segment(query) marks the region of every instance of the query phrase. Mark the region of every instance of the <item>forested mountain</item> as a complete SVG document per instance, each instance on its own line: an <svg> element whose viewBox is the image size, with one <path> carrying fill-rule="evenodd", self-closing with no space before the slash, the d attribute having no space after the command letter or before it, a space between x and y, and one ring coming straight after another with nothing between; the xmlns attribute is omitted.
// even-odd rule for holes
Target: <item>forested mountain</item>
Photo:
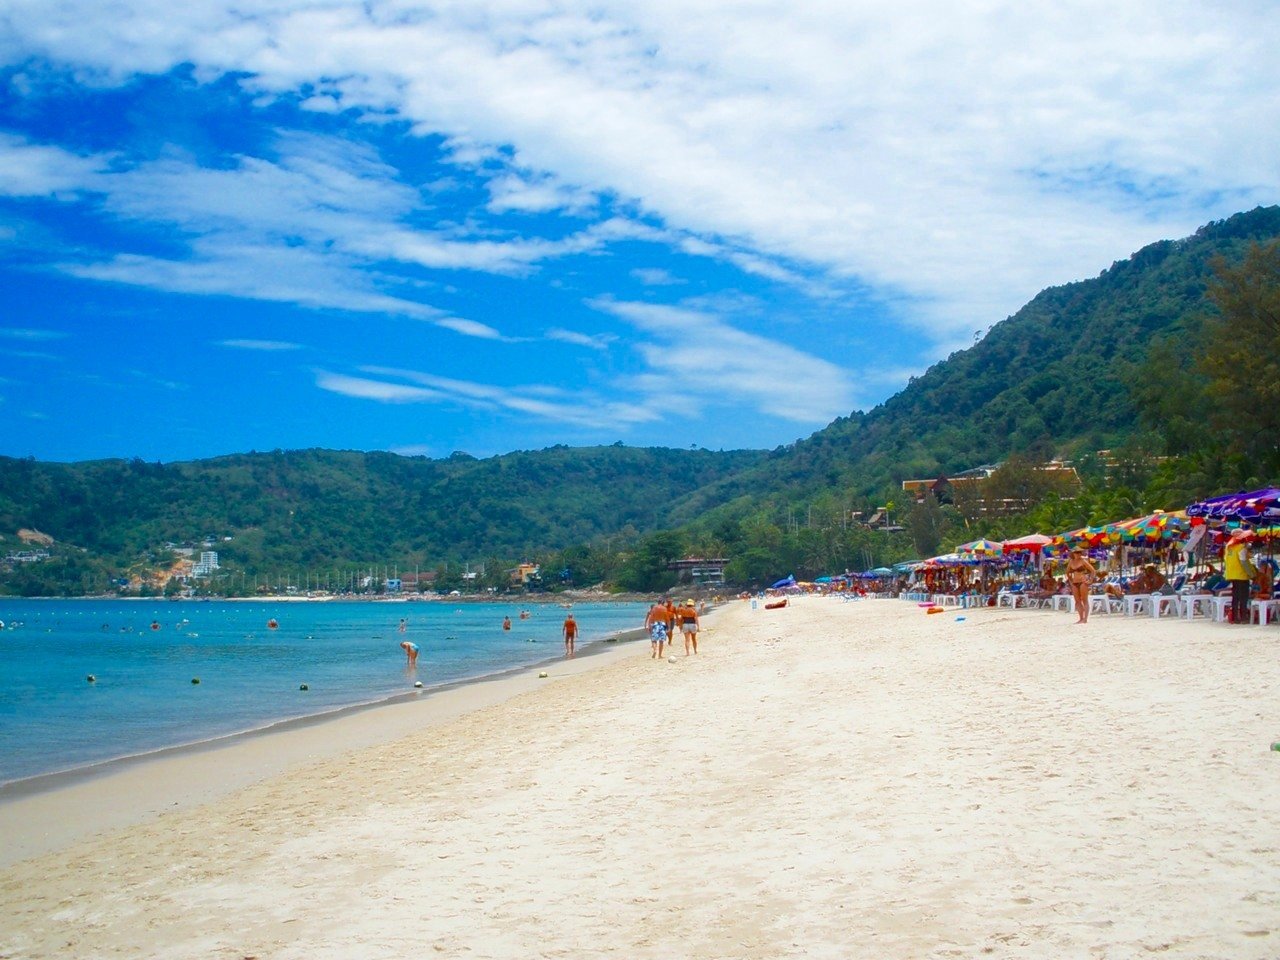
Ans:
<svg viewBox="0 0 1280 960"><path fill-rule="evenodd" d="M479 460L461 453L440 461L389 454L309 450L243 454L195 462L166 464L116 460L62 464L0 458L0 527L12 549L14 532L25 527L122 563L169 543L216 538L224 561L245 570L260 570L393 561L430 566L444 560L521 557L623 531L646 532L669 525L668 508L679 496L758 463L763 453L629 448L617 446L594 448L558 447Z"/></svg>
<svg viewBox="0 0 1280 960"><path fill-rule="evenodd" d="M16 531L34 529L55 539L51 557L38 563L0 563L0 592L92 591L106 583L107 573L154 556L163 544L215 537L225 564L244 572L392 562L430 567L449 560L541 558L648 588L669 559L687 548L733 555L743 581L792 571L876 565L928 549L959 522L970 532L974 517L935 517L930 537L873 537L849 520L849 510L893 499L903 479L932 477L1019 455L1022 463L1124 447L1170 454L1209 463L1205 485L1227 476L1214 466L1235 457L1242 469L1280 467L1273 416L1261 417L1280 379L1275 315L1280 311L1280 207L1269 206L1208 225L1183 240L1156 242L1091 279L1047 289L972 346L939 362L878 408L842 418L804 440L772 452L560 447L477 460L461 453L438 461L389 454L312 450L246 454L188 463L106 461L60 464L0 458L0 550L22 550ZM1226 326L1216 312L1225 295L1253 330ZM1232 418L1262 425L1241 437L1231 434ZM1228 282L1220 270L1244 262L1250 264ZM1106 501L1076 498L1081 515ZM1129 491L1130 507L1158 497ZM1242 370L1237 389L1220 375ZM1051 522L1069 523L1073 515L1059 511ZM1224 415L1213 420L1215 397Z"/></svg>
<svg viewBox="0 0 1280 960"><path fill-rule="evenodd" d="M1280 207L1266 207L1210 224L1185 239L1155 242L1091 279L1046 289L1015 314L994 326L978 343L941 361L875 410L839 419L806 439L774 451L760 465L691 494L674 512L682 519L691 519L718 503L738 498L739 507L762 495L787 497L794 503L833 489L872 498L892 495L903 479L932 477L1002 460L1013 452L1043 460L1055 455L1069 457L1144 440L1139 398L1154 378L1167 377L1171 387L1182 372L1149 368L1148 352L1154 342L1179 337L1182 355L1196 350L1195 333L1210 307L1205 295L1214 257L1237 264L1251 244L1280 238Z"/></svg>

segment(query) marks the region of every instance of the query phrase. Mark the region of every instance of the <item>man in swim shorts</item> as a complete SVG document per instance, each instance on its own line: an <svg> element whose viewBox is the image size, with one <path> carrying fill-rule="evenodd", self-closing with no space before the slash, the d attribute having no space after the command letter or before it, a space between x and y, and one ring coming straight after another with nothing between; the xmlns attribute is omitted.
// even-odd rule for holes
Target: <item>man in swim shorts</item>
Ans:
<svg viewBox="0 0 1280 960"><path fill-rule="evenodd" d="M651 635L651 658L657 659L663 656L664 648L668 640L668 632L666 624L666 609L660 604L655 603L650 607L645 620L645 627Z"/></svg>
<svg viewBox="0 0 1280 960"><path fill-rule="evenodd" d="M565 647L565 654L566 658L572 658L574 655L574 648L576 639L578 632L578 626L572 614L569 612L563 625L563 631Z"/></svg>

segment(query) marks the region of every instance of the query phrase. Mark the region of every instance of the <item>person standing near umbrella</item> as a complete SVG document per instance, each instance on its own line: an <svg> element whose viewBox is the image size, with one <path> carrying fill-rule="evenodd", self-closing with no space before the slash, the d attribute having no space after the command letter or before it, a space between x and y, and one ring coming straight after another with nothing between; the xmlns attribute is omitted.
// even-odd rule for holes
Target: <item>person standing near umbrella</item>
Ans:
<svg viewBox="0 0 1280 960"><path fill-rule="evenodd" d="M1250 560L1248 550L1249 532L1242 527L1237 527L1230 535L1223 553L1224 576L1230 584L1232 592L1231 617L1232 622L1238 624L1251 622L1249 607L1250 584L1256 572L1254 566Z"/></svg>
<svg viewBox="0 0 1280 960"><path fill-rule="evenodd" d="M1078 617L1077 623L1082 624L1087 622L1089 613L1089 597L1091 585L1097 577L1097 570L1084 554L1083 548L1077 546L1071 549L1066 569L1069 583Z"/></svg>

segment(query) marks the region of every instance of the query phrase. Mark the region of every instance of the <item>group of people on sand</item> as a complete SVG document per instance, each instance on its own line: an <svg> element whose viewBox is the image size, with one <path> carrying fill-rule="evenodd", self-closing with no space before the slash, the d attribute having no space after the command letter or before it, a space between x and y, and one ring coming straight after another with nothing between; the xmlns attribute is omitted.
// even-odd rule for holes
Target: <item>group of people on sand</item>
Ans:
<svg viewBox="0 0 1280 960"><path fill-rule="evenodd" d="M685 655L698 654L697 639L700 622L698 609L692 599L678 606L670 598L652 605L646 617L645 626L651 637L652 658L662 658L669 644L673 649L677 630L683 635ZM566 658L574 658L579 629L572 612L568 612L562 626ZM406 639L399 644L406 654L408 669L415 669L419 650L418 644ZM502 630L511 630L510 617L504 617ZM400 632L404 632L406 624L401 620ZM521 619L527 618L527 614L522 610Z"/></svg>
<svg viewBox="0 0 1280 960"><path fill-rule="evenodd" d="M1199 588L1214 593L1229 593L1232 599L1229 618L1232 623L1247 624L1251 622L1249 604L1254 586L1264 598L1272 595L1271 571L1266 563L1253 564L1249 554L1249 532L1241 526L1231 531L1224 545L1222 575L1197 584ZM1088 622L1091 588L1099 578L1099 572L1080 546L1071 550L1066 568L1068 584L1072 594L1079 624ZM1104 586L1105 595L1116 598L1125 596L1174 592L1154 563L1147 563L1136 577L1124 588L1114 584Z"/></svg>
<svg viewBox="0 0 1280 960"><path fill-rule="evenodd" d="M683 634L685 656L698 653L697 640L700 623L698 610L692 599L678 606L668 598L664 601L653 604L647 613L645 627L651 637L651 659L661 659L668 645L674 650L677 629Z"/></svg>

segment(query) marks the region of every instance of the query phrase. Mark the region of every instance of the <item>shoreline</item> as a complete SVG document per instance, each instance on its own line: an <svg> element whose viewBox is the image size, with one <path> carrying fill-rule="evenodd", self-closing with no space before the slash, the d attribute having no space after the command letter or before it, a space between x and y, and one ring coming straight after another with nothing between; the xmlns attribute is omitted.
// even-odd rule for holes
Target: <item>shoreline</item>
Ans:
<svg viewBox="0 0 1280 960"><path fill-rule="evenodd" d="M514 598L508 595L450 594L409 594L394 596L369 596L353 594L328 594L312 596L280 595L209 597L124 596L113 594L66 596L37 596L31 597L0 595L0 602L55 601L110 601L172 603L314 603L338 602L373 603L437 603L442 602L465 603L508 604L514 607L542 605L571 606L576 603L652 603L658 595L643 593L617 593L585 591L566 591L558 594L524 594ZM667 591L673 595L683 595L690 589L687 585L679 590Z"/></svg>
<svg viewBox="0 0 1280 960"><path fill-rule="evenodd" d="M8 802L74 786L116 773L131 767L170 757L212 752L248 739L317 726L348 716L398 704L414 703L435 695L477 684L497 682L532 671L540 671L564 660L563 655L551 655L541 660L508 667L488 673L441 682L367 701L354 703L309 714L273 721L260 726L110 758L68 768L0 782L0 809ZM644 629L636 628L587 642L576 648L575 660L602 655L613 645L629 644L647 638ZM0 846L0 864L5 860Z"/></svg>
<svg viewBox="0 0 1280 960"><path fill-rule="evenodd" d="M647 635L640 628L581 644L572 660L557 656L483 675L455 680L385 698L279 721L257 728L125 756L0 784L0 870L39 855L54 853L98 831L140 824L156 813L188 809L282 773L301 763L323 760L420 731L536 689L538 685L638 654ZM97 802L109 808L98 820L84 817L84 804L100 790ZM33 822L43 825L36 836L23 827ZM200 763L204 758L219 765L216 771ZM241 769L228 775L224 763ZM147 798L158 786L163 796Z"/></svg>

